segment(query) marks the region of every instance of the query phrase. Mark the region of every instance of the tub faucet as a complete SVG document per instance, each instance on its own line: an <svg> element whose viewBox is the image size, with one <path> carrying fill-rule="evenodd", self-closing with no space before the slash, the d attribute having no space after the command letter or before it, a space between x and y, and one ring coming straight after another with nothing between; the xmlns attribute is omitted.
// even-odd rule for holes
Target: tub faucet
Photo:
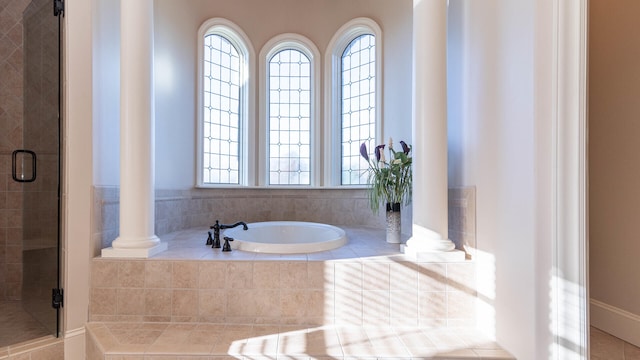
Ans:
<svg viewBox="0 0 640 360"><path fill-rule="evenodd" d="M248 230L248 227L246 223L241 221L231 225L222 224L221 225L217 219L215 225L211 226L210 228L214 230L213 242L212 243L212 248L220 248L220 230L223 229L234 228L241 225L243 226L243 230Z"/></svg>
<svg viewBox="0 0 640 360"><path fill-rule="evenodd" d="M248 230L248 227L246 223L241 221L231 225L220 224L220 229L223 229L234 228L241 225L243 226L243 230Z"/></svg>

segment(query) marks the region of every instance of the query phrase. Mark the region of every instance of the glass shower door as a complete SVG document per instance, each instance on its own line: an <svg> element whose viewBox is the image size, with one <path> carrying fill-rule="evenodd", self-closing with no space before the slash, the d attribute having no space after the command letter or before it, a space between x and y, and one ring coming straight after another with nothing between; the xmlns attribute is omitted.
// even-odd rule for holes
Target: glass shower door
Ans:
<svg viewBox="0 0 640 360"><path fill-rule="evenodd" d="M59 16L54 16L51 10L51 0L33 0L23 14L24 54L24 99L23 148L14 153L14 181L21 182L23 197L23 275L22 298L23 308L52 334L57 336L59 329L59 308L53 306L52 289L59 289L60 227L60 52L60 25Z"/></svg>

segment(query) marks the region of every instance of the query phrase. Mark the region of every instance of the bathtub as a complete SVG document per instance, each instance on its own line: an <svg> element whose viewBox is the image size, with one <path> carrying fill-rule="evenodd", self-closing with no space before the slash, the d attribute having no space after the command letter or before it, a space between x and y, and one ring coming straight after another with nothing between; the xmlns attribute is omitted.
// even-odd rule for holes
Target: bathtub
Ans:
<svg viewBox="0 0 640 360"><path fill-rule="evenodd" d="M324 251L338 248L347 243L347 237L344 230L331 225L309 222L287 221L273 221L265 222L249 223L246 232L241 226L225 230L222 235L235 239L231 243L231 248L244 251L264 253L279 253L283 254L306 253Z"/></svg>

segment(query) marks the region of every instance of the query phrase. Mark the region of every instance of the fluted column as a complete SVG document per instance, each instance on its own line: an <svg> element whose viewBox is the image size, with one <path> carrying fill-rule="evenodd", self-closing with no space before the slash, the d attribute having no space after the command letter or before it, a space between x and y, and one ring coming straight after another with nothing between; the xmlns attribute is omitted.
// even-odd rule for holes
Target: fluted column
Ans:
<svg viewBox="0 0 640 360"><path fill-rule="evenodd" d="M448 237L448 194L447 171L447 81L446 77L447 47L447 0L414 0L413 20L413 151L415 160L413 164L413 213L412 236L407 242L404 248L405 253L418 257L426 256L441 260L464 258L464 252L454 250L455 245Z"/></svg>
<svg viewBox="0 0 640 360"><path fill-rule="evenodd" d="M153 0L129 0L121 2L120 107L120 198L119 237L112 242L112 247L102 250L102 257L149 257L168 248L166 243L162 243L154 233L155 210L154 183L154 137L153 28Z"/></svg>

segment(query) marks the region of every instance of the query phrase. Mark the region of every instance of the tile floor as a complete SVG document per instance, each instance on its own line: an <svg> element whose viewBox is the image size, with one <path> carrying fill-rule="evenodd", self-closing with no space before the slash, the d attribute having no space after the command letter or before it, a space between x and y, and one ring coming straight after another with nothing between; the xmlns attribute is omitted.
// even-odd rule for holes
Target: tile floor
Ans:
<svg viewBox="0 0 640 360"><path fill-rule="evenodd" d="M597 328L591 326L590 331L590 360L640 360L640 348L632 345Z"/></svg>
<svg viewBox="0 0 640 360"><path fill-rule="evenodd" d="M469 329L441 328L426 329L389 327L329 326L311 328L291 326L191 324L131 323L89 323L88 328L89 336L98 340L101 345L97 347L88 344L88 360L120 355L126 360L130 356L166 356L161 359L211 358L242 359L435 359L514 359L510 354L500 348L496 343Z"/></svg>
<svg viewBox="0 0 640 360"><path fill-rule="evenodd" d="M38 322L34 319L23 309L20 301L0 301L0 348L49 335L49 332Z"/></svg>

